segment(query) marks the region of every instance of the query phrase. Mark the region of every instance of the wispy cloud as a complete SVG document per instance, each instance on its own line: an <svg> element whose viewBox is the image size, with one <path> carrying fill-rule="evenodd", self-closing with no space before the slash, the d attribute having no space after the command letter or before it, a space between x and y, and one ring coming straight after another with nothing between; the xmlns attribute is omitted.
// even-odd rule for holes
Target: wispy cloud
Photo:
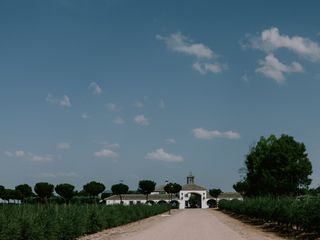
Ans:
<svg viewBox="0 0 320 240"><path fill-rule="evenodd" d="M196 62L191 66L194 70L202 74L211 73L217 74L222 72L222 71L227 69L226 64L222 65L217 60L217 56L211 48L202 43L196 43L190 38L178 32L179 33L174 33L168 36L156 35L156 39L160 40L165 42L167 48L175 52L181 53L192 56L196 58Z"/></svg>
<svg viewBox="0 0 320 240"><path fill-rule="evenodd" d="M110 102L108 103L107 104L107 109L110 111L115 111L113 112L117 111L120 111L120 107L115 104L115 103Z"/></svg>
<svg viewBox="0 0 320 240"><path fill-rule="evenodd" d="M48 94L46 98L46 101L52 104L54 104L64 107L71 107L71 103L69 97L66 95L65 95L62 97L55 97L51 94Z"/></svg>
<svg viewBox="0 0 320 240"><path fill-rule="evenodd" d="M71 149L71 144L70 144L66 142L60 142L62 143L58 143L57 146L58 149L65 150Z"/></svg>
<svg viewBox="0 0 320 240"><path fill-rule="evenodd" d="M113 121L114 123L120 125L125 124L125 120L121 117L116 117Z"/></svg>
<svg viewBox="0 0 320 240"><path fill-rule="evenodd" d="M17 150L13 152L7 151L5 151L5 155L12 158L20 158L35 162L50 162L54 160L54 159L53 155L49 154L43 155L37 155L33 153L22 150Z"/></svg>
<svg viewBox="0 0 320 240"><path fill-rule="evenodd" d="M114 158L118 157L118 154L115 152L109 149L102 149L94 153L95 158L96 157L103 158Z"/></svg>
<svg viewBox="0 0 320 240"><path fill-rule="evenodd" d="M238 139L240 138L240 134L237 132L231 131L221 132L217 130L214 130L212 131L201 128L196 128L192 130L192 132L195 138L199 139L210 140L216 138L236 139Z"/></svg>
<svg viewBox="0 0 320 240"><path fill-rule="evenodd" d="M179 32L178 33L174 33L167 37L159 35L156 35L156 38L165 42L166 46L171 50L175 51L176 52L182 53L194 56L198 58L212 59L214 54L214 52L208 47L201 43L194 43L193 40L183 35Z"/></svg>
<svg viewBox="0 0 320 240"><path fill-rule="evenodd" d="M249 47L267 52L268 53L272 52L278 49L283 48L287 49L311 61L320 61L320 46L315 42L307 38L299 36L292 36L284 35L280 34L279 28L273 27L260 32L262 33L258 36L247 35L247 41L244 45L245 47Z"/></svg>
<svg viewBox="0 0 320 240"><path fill-rule="evenodd" d="M176 155L165 152L165 150L161 148L160 148L152 152L146 154L145 158L151 160L156 160L168 162L180 162L184 160L182 156L178 155Z"/></svg>
<svg viewBox="0 0 320 240"><path fill-rule="evenodd" d="M136 124L143 125L149 125L149 120L143 115L138 115L134 117L134 121Z"/></svg>
<svg viewBox="0 0 320 240"><path fill-rule="evenodd" d="M171 143L172 144L176 143L176 140L172 138L169 138L165 139L166 144L167 143Z"/></svg>
<svg viewBox="0 0 320 240"><path fill-rule="evenodd" d="M86 113L82 113L81 116L81 118L85 119L89 119L91 117Z"/></svg>
<svg viewBox="0 0 320 240"><path fill-rule="evenodd" d="M163 99L161 99L159 104L159 108L162 109L164 109L166 107L165 103Z"/></svg>
<svg viewBox="0 0 320 240"><path fill-rule="evenodd" d="M259 63L259 67L255 71L262 74L266 77L270 78L274 80L278 83L284 83L286 79L284 75L284 74L291 73L300 73L304 71L302 66L298 63L297 62L293 62L289 65L285 65L285 64L280 62L274 55L270 53L266 56L264 60L260 60Z"/></svg>
<svg viewBox="0 0 320 240"><path fill-rule="evenodd" d="M98 95L102 94L102 92L103 92L101 87L95 82L91 82L89 85L89 89L91 89L93 94Z"/></svg>

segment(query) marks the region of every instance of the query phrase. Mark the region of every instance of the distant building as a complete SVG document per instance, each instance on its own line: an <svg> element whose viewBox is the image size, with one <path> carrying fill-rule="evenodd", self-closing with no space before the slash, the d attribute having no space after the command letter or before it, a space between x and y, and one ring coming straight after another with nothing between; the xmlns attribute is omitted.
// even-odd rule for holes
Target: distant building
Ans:
<svg viewBox="0 0 320 240"><path fill-rule="evenodd" d="M175 197L174 195L170 202L170 196L166 193L164 189L165 185L161 185L156 187L154 192L151 193L148 197L148 203L146 200L146 196L142 194L126 194L122 195L122 200L124 205L145 204L154 204L169 203L176 207L180 209L189 208L209 208L208 200L213 200L218 201L222 199L242 199L240 194L234 193L223 193L219 195L217 199L213 198L208 192L206 188L199 186L194 183L194 176L190 173L187 177L187 184L183 185L181 190ZM113 195L109 197L104 199L106 205L110 205L121 204L120 199L118 195Z"/></svg>

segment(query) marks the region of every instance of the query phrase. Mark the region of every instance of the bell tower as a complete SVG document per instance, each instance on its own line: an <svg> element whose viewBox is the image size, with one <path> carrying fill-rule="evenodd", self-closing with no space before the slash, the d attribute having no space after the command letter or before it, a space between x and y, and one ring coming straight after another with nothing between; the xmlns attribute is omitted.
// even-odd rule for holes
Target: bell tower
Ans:
<svg viewBox="0 0 320 240"><path fill-rule="evenodd" d="M194 175L193 177L192 173L191 171L187 177L187 184L194 184Z"/></svg>

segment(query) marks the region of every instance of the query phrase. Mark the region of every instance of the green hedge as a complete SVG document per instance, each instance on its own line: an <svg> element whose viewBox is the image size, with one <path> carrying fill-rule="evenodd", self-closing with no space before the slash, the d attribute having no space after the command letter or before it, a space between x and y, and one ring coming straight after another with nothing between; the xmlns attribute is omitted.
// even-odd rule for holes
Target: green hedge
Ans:
<svg viewBox="0 0 320 240"><path fill-rule="evenodd" d="M284 197L275 198L269 197L251 198L247 198L242 201L238 200L230 200L232 201L223 200L219 201L219 209L226 210L240 215L244 215L252 218L264 220L266 222L274 222L276 223L308 232L315 232L320 234L320 197L313 197L308 196L300 198Z"/></svg>
<svg viewBox="0 0 320 240"><path fill-rule="evenodd" d="M166 211L170 208L166 205L157 205L151 206L145 205L123 206L87 205L71 205L67 206L63 205L0 205L0 240L7 240L64 240L75 239L80 236L87 234L94 233L109 228L125 224L155 215Z"/></svg>

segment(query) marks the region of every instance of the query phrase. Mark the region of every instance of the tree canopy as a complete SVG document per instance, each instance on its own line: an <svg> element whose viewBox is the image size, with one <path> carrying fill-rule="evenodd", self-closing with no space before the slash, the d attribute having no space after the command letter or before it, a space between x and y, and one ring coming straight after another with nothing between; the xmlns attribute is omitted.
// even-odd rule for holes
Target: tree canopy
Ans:
<svg viewBox="0 0 320 240"><path fill-rule="evenodd" d="M62 184L60 184L56 185L55 190L56 193L63 198L66 204L68 204L70 200L71 200L75 193L74 190L75 187L73 185L66 183Z"/></svg>
<svg viewBox="0 0 320 240"><path fill-rule="evenodd" d="M209 193L212 197L217 198L222 192L222 190L220 189L211 189L210 188Z"/></svg>
<svg viewBox="0 0 320 240"><path fill-rule="evenodd" d="M143 194L146 195L146 201L148 201L148 195L152 192L154 191L156 184L154 181L148 180L143 180L139 181L139 186L138 191Z"/></svg>
<svg viewBox="0 0 320 240"><path fill-rule="evenodd" d="M47 202L47 199L52 196L54 190L54 186L53 185L46 182L40 182L35 184L34 189L35 192L41 200L41 201L46 202Z"/></svg>
<svg viewBox="0 0 320 240"><path fill-rule="evenodd" d="M294 195L299 194L302 190L307 189L311 182L310 176L312 172L312 166L305 149L305 144L295 141L293 137L286 135L282 135L278 138L272 135L267 138L261 137L258 143L252 147L245 160L245 169L246 175L242 181L234 185L234 187L237 191L242 192L247 196L270 195Z"/></svg>
<svg viewBox="0 0 320 240"><path fill-rule="evenodd" d="M105 190L105 185L103 183L95 182L97 181L92 181L83 186L83 190L89 194L90 196L95 197L97 196Z"/></svg>
<svg viewBox="0 0 320 240"><path fill-rule="evenodd" d="M121 204L123 203L122 199L122 195L127 193L129 189L130 188L126 185L122 183L118 183L120 184L116 184L112 185L111 190L114 195L119 195Z"/></svg>
<svg viewBox="0 0 320 240"><path fill-rule="evenodd" d="M172 196L175 194L179 193L181 191L182 187L182 186L176 183L167 183L169 184L165 185L164 189L170 196L170 200L172 200Z"/></svg>
<svg viewBox="0 0 320 240"><path fill-rule="evenodd" d="M15 187L15 190L17 193L18 200L19 199L23 202L24 202L26 198L31 197L33 195L32 188L32 187L27 184L23 184L19 185Z"/></svg>

